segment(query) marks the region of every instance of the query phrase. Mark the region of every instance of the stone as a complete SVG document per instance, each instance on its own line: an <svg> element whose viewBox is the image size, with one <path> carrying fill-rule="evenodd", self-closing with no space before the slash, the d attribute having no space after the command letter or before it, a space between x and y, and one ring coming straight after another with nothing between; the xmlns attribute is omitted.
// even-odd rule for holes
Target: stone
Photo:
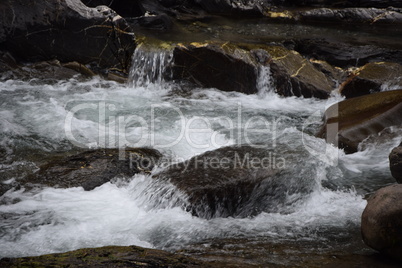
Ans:
<svg viewBox="0 0 402 268"><path fill-rule="evenodd" d="M173 57L172 79L189 81L200 87L213 87L225 91L236 91L248 94L256 94L259 90L257 82L261 66L269 66L275 90L279 94L283 96L292 96L315 97L323 99L328 98L333 88L333 82L298 53L279 46L271 46L247 44L215 43L192 43L188 45L180 44L174 48Z"/></svg>
<svg viewBox="0 0 402 268"><path fill-rule="evenodd" d="M135 48L135 35L125 20L108 7L102 6L95 8L86 7L80 0L57 0L53 1L37 0L4 0L0 5L0 12L4 15L0 17L0 45L20 60L33 62L57 59L61 62L71 62L76 61L84 64L93 63L103 69L116 68L128 72L132 54Z"/></svg>
<svg viewBox="0 0 402 268"><path fill-rule="evenodd" d="M126 148L120 152L119 149L102 149L87 151L71 156L55 160L41 166L37 172L19 181L21 185L42 185L59 188L82 187L88 191L108 182L117 177L129 178L138 173L149 173L157 163L161 155L157 150L146 148Z"/></svg>
<svg viewBox="0 0 402 268"><path fill-rule="evenodd" d="M382 253L390 256L399 260L402 260L402 185L397 184L386 187L379 190L368 199L368 203L362 215L361 226L362 237L366 245Z"/></svg>
<svg viewBox="0 0 402 268"><path fill-rule="evenodd" d="M303 22L311 22L318 23L322 22L329 23L343 23L341 24L356 23L373 25L393 25L393 26L402 24L402 13L400 9L394 8L383 9L373 8L345 8L341 9L323 8L318 8L305 11L300 11L295 14L296 20Z"/></svg>
<svg viewBox="0 0 402 268"><path fill-rule="evenodd" d="M287 156L277 157L273 151L268 148L257 148L244 145L225 147L196 156L187 161L171 165L160 173L153 176L156 181L168 181L184 195L175 200L175 204L190 212L195 216L208 219L219 217L248 217L257 215L262 212L268 212L277 213L286 211L288 205L296 200L288 201L286 196L298 195L303 196L313 190L313 180L302 181L296 178L292 168L296 164L298 155L293 159L290 152Z"/></svg>
<svg viewBox="0 0 402 268"><path fill-rule="evenodd" d="M4 258L0 260L0 267L89 267L93 268L104 267L172 267L178 268L197 267L213 267L214 263L209 263L194 259L183 255L171 253L162 250L143 248L135 246L129 246L125 247L119 246L108 246L108 247L81 249L69 252L63 253L52 254L34 257L14 258L16 259Z"/></svg>
<svg viewBox="0 0 402 268"><path fill-rule="evenodd" d="M256 65L249 53L245 50L229 44L192 43L189 45L180 44L174 48L173 55L173 59L174 65L172 70L173 74L172 78L175 80L187 80L201 87L213 87L225 91L235 91L250 94L258 93L257 84L257 80L258 74Z"/></svg>
<svg viewBox="0 0 402 268"><path fill-rule="evenodd" d="M292 48L305 57L317 60L323 60L332 65L343 68L355 67L359 67L371 62L393 62L402 64L402 51L398 50L374 46L374 45L354 45L343 42L325 39L301 39L297 40L292 40Z"/></svg>
<svg viewBox="0 0 402 268"><path fill-rule="evenodd" d="M392 150L389 156L390 166L391 173L398 183L402 183L402 142L400 145Z"/></svg>
<svg viewBox="0 0 402 268"><path fill-rule="evenodd" d="M375 136L387 127L402 125L402 90L395 90L371 94L345 100L333 105L326 110L324 116L324 124L317 136L325 138L328 143L332 143L345 150L346 153L352 153L357 151L361 142L372 135Z"/></svg>
<svg viewBox="0 0 402 268"><path fill-rule="evenodd" d="M347 98L351 98L382 91L383 89L385 90L398 88L402 88L402 65L396 63L386 62L372 62L374 63L369 63L364 66L353 71L349 76L345 82L341 85L340 89L340 93Z"/></svg>

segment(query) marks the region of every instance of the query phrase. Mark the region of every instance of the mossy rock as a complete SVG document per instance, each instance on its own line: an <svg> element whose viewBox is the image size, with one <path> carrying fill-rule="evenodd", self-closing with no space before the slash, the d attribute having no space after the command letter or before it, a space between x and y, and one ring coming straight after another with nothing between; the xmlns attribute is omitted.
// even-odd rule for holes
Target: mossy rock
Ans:
<svg viewBox="0 0 402 268"><path fill-rule="evenodd" d="M213 87L225 91L236 91L248 94L254 94L259 91L258 84L259 73L262 66L269 66L273 80L275 91L279 94L285 96L292 96L315 97L323 99L328 98L331 92L334 88L334 83L322 72L313 66L310 62L295 51L289 50L280 46L270 46L264 45L237 43L239 44L228 43L208 42L206 43L200 43L180 44L175 47L173 55L174 63L172 71L174 80L185 80L193 83L200 87Z"/></svg>
<svg viewBox="0 0 402 268"><path fill-rule="evenodd" d="M351 98L364 95L370 94L376 92L380 92L383 86L387 86L396 87L402 88L402 65L396 63L386 62L372 62L374 63L369 63L353 72L349 77L342 85L340 90L341 94L347 98Z"/></svg>
<svg viewBox="0 0 402 268"><path fill-rule="evenodd" d="M344 149L348 153L356 152L360 143L369 136L377 134L386 128L392 126L400 126L402 123L402 90L395 90L367 95L346 100L333 105L326 110L324 117L325 123L317 135L323 138L326 138L327 142L335 144Z"/></svg>

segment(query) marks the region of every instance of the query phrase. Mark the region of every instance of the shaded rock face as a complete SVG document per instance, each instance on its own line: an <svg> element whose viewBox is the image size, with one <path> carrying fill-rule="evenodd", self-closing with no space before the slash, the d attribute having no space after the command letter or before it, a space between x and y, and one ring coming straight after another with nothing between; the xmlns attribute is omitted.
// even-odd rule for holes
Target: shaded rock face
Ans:
<svg viewBox="0 0 402 268"><path fill-rule="evenodd" d="M173 79L189 81L201 87L213 87L225 91L236 91L248 94L253 94L259 91L257 80L260 74L260 67L269 65L276 93L285 96L292 96L315 97L324 99L329 97L330 93L333 89L333 82L317 69L308 61L295 51L291 51L279 46L259 46L244 44L240 44L236 45L227 43L223 44L193 43L189 45L179 45L174 49L173 56Z"/></svg>
<svg viewBox="0 0 402 268"><path fill-rule="evenodd" d="M362 215L361 229L364 242L372 248L397 259L402 260L402 185L399 184L386 187L379 190L368 199L368 203Z"/></svg>
<svg viewBox="0 0 402 268"><path fill-rule="evenodd" d="M110 246L101 248L81 249L65 253L53 254L34 257L29 257L12 259L6 258L0 260L0 267L91 267L95 268L100 267L187 267L211 267L214 263L204 263L203 261L195 260L189 257L160 250L143 248L135 246L122 247L120 246Z"/></svg>
<svg viewBox="0 0 402 268"><path fill-rule="evenodd" d="M277 3L278 4L282 3L283 5L302 6L330 7L372 7L383 8L391 6L396 7L402 7L402 3L397 0L347 0L345 1L341 0L339 1L329 0L278 0Z"/></svg>
<svg viewBox="0 0 402 268"><path fill-rule="evenodd" d="M389 156L390 166L392 176L395 178L398 183L402 183L402 142L400 145L392 150Z"/></svg>
<svg viewBox="0 0 402 268"><path fill-rule="evenodd" d="M194 43L188 46L178 46L174 49L173 56L174 60L173 75L173 79L186 80L202 87L214 87L224 91L236 91L248 94L258 93L257 84L257 78L258 76L256 64L245 50L232 46L209 44L199 44Z"/></svg>
<svg viewBox="0 0 402 268"><path fill-rule="evenodd" d="M124 17L136 17L144 15L145 11L142 5L140 0L82 0L83 3L89 7L96 7L102 5L108 6L109 7L115 11L120 15Z"/></svg>
<svg viewBox="0 0 402 268"><path fill-rule="evenodd" d="M1 47L13 53L23 60L32 61L56 59L63 62L77 61L84 64L93 63L102 68L110 68L115 67L127 72L131 60L131 56L135 48L134 35L126 22L112 10L104 5L97 8L88 8L80 0L57 0L53 1L35 0L4 0L0 5L0 13L3 14L0 19L0 43Z"/></svg>
<svg viewBox="0 0 402 268"><path fill-rule="evenodd" d="M385 86L393 88L402 88L402 66L396 63L379 62L375 63L370 63L354 71L349 77L341 86L340 93L347 98L351 98L373 93L381 91L382 87Z"/></svg>
<svg viewBox="0 0 402 268"><path fill-rule="evenodd" d="M41 166L39 171L21 181L22 184L37 184L61 188L78 187L82 186L86 190L91 190L107 182L116 177L130 177L141 172L149 173L157 162L161 155L157 150L146 148L126 148L121 155L118 149L101 149L89 151L61 159L53 161L45 165Z"/></svg>
<svg viewBox="0 0 402 268"><path fill-rule="evenodd" d="M311 58L324 60L332 65L344 68L355 66L361 66L371 62L381 61L392 62L402 64L402 51L384 48L380 48L370 45L351 45L346 43L320 39L302 39L293 41L293 49L297 51L304 56Z"/></svg>
<svg viewBox="0 0 402 268"><path fill-rule="evenodd" d="M155 180L167 180L187 197L182 207L196 216L204 218L225 217L247 217L256 215L264 211L269 212L278 212L286 210L285 205L288 195L300 193L305 194L312 190L310 182L294 183L295 175L291 173L293 167L291 157L279 158L273 154L273 150L243 146L238 147L226 147L204 153L189 160L169 167L160 173L154 176Z"/></svg>
<svg viewBox="0 0 402 268"><path fill-rule="evenodd" d="M325 138L327 142L335 144L344 149L346 153L352 153L358 150L359 143L371 135L376 135L381 131L390 126L398 126L402 124L402 90L391 91L376 93L364 96L349 99L333 105L326 110L324 117L325 122L318 134L319 137Z"/></svg>

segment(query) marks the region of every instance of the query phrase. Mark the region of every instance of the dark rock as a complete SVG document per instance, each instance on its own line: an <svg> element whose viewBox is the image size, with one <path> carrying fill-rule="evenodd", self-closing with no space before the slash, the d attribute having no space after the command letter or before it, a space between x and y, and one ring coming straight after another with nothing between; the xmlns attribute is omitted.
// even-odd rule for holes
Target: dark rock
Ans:
<svg viewBox="0 0 402 268"><path fill-rule="evenodd" d="M12 79L19 79L28 81L34 79L39 79L43 82L54 83L60 80L67 80L73 77L78 75L83 74L88 77L92 76L95 74L86 67L78 63L74 63L60 64L60 62L56 60L49 61L26 64L20 67L15 68L0 74L0 76L3 80Z"/></svg>
<svg viewBox="0 0 402 268"><path fill-rule="evenodd" d="M6 258L0 260L0 267L7 267L90 267L94 268L101 267L178 267L213 267L214 263L208 263L194 259L189 257L160 250L144 248L133 246L124 247L118 246L110 246L101 248L81 249L65 253L53 254L34 257L28 257L12 259Z"/></svg>
<svg viewBox="0 0 402 268"><path fill-rule="evenodd" d="M333 88L333 82L326 77L323 73L319 71L308 61L295 51L291 51L279 46L270 46L246 44L238 44L238 45L227 43L223 44L213 43L193 43L189 45L180 44L174 49L173 58L174 65L172 78L176 80L187 80L201 87L213 87L225 91L236 91L248 94L252 94L257 93L259 89L257 82L261 66L269 66L277 93L284 96L292 96L315 97L324 99L328 97Z"/></svg>
<svg viewBox="0 0 402 268"><path fill-rule="evenodd" d="M271 4L270 1L242 0L238 1L230 0L213 0L209 1L195 0L193 1L200 6L209 13L227 16L255 17L261 16L262 18L264 9L272 5Z"/></svg>
<svg viewBox="0 0 402 268"><path fill-rule="evenodd" d="M277 93L284 96L301 96L309 98L314 97L322 99L328 98L333 89L334 83L322 72L316 69L310 62L295 51L288 50L279 46L271 46L264 49L268 52L270 58L268 61Z"/></svg>
<svg viewBox="0 0 402 268"><path fill-rule="evenodd" d="M97 8L88 8L80 0L57 0L53 1L37 0L4 0L0 5L0 11L2 15L0 19L0 45L6 50L11 52L20 59L28 61L36 61L57 59L62 62L69 62L76 61L84 64L95 63L102 68L117 68L128 72L132 54L135 48L133 32L126 22L112 10L104 5Z"/></svg>
<svg viewBox="0 0 402 268"><path fill-rule="evenodd" d="M326 110L324 118L325 122L323 126L317 135L326 139L327 142L332 143L343 149L348 153L352 153L358 151L359 143L366 139L371 135L376 135L387 127L394 126L400 126L402 123L402 90L397 90L371 94L346 100L333 105Z"/></svg>
<svg viewBox="0 0 402 268"><path fill-rule="evenodd" d="M389 156L390 166L391 171L392 175L397 181L398 183L402 183L402 142L400 145L392 150Z"/></svg>
<svg viewBox="0 0 402 268"><path fill-rule="evenodd" d="M297 51L305 57L326 61L332 65L344 68L355 66L362 66L370 62L377 62L381 61L392 62L402 64L402 51L384 48L381 48L370 45L354 45L342 42L322 39L302 39L293 41L293 49Z"/></svg>
<svg viewBox="0 0 402 268"><path fill-rule="evenodd" d="M185 195L182 202L178 201L176 203L194 215L202 218L227 217L233 216L238 217L247 217L256 215L262 212L282 212L286 210L287 196L299 194L303 196L313 189L311 181L301 181L292 171L297 160L293 159L290 152L284 157L275 155L273 150L248 146L240 146L238 147L226 147L204 153L189 160L169 167L161 173L153 176L155 180L169 181Z"/></svg>
<svg viewBox="0 0 402 268"><path fill-rule="evenodd" d="M139 27L147 28L148 29L155 30L164 31L172 29L173 25L172 19L167 15L166 14L162 14L160 15L144 16L133 18L127 18L127 22L134 28Z"/></svg>
<svg viewBox="0 0 402 268"><path fill-rule="evenodd" d="M398 0L334 0L278 0L274 0L275 4L285 6L289 6L312 7L368 7L385 8L390 6L397 7L402 7L402 3Z"/></svg>
<svg viewBox="0 0 402 268"><path fill-rule="evenodd" d="M207 44L193 43L189 45L179 45L174 49L173 56L174 65L173 68L173 79L183 80L187 80L201 87L213 87L225 91L236 91L248 94L258 93L257 84L257 79L258 73L257 66L248 52L235 46L228 44Z"/></svg>
<svg viewBox="0 0 402 268"><path fill-rule="evenodd" d="M345 82L341 85L340 89L340 93L347 98L351 98L373 93L376 92L380 92L385 85L387 88L402 88L402 83L401 79L402 75L402 66L396 63L382 62L377 62L375 63L370 63L354 71Z"/></svg>
<svg viewBox="0 0 402 268"><path fill-rule="evenodd" d="M392 185L379 190L368 199L368 203L362 215L361 228L363 240L366 244L372 248L397 259L402 260L402 185Z"/></svg>
<svg viewBox="0 0 402 268"><path fill-rule="evenodd" d="M124 17L135 17L142 16L145 14L145 10L140 2L144 2L140 0L82 0L83 3L89 7L96 7L102 5L108 6L109 7L121 16Z"/></svg>
<svg viewBox="0 0 402 268"><path fill-rule="evenodd" d="M305 11L301 11L294 14L298 21L306 22L310 22L333 23L342 23L344 24L351 23L383 25L393 25L393 26L402 24L402 14L401 10L392 8L387 9L367 8L348 8L340 9L320 8Z"/></svg>
<svg viewBox="0 0 402 268"><path fill-rule="evenodd" d="M53 161L40 167L40 170L28 177L22 180L20 184L36 184L62 188L77 187L81 186L86 190L91 190L111 180L116 177L131 177L136 174L142 172L149 173L155 165L161 156L159 152L153 149L145 148L126 148L120 152L119 149L101 149L88 151L75 155Z"/></svg>

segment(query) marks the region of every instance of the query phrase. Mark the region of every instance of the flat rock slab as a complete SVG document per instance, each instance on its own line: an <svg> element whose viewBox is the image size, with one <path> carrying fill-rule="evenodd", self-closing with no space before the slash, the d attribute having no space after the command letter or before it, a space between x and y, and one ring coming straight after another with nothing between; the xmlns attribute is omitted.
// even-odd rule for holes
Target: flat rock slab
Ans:
<svg viewBox="0 0 402 268"><path fill-rule="evenodd" d="M325 138L327 142L332 143L343 149L348 153L356 152L360 143L365 139L371 135L376 135L387 127L394 126L398 126L402 125L402 90L395 90L371 94L345 100L333 105L326 110L324 117L325 123L317 135L320 137Z"/></svg>
<svg viewBox="0 0 402 268"><path fill-rule="evenodd" d="M116 246L110 246L101 248L81 249L65 253L45 255L36 257L30 257L11 259L6 258L0 260L0 267L40 267L91 267L95 268L102 267L174 267L180 268L191 267L211 267L211 264L196 260L192 258L177 254L169 253L165 251L152 249L143 248L135 246L122 247Z"/></svg>

